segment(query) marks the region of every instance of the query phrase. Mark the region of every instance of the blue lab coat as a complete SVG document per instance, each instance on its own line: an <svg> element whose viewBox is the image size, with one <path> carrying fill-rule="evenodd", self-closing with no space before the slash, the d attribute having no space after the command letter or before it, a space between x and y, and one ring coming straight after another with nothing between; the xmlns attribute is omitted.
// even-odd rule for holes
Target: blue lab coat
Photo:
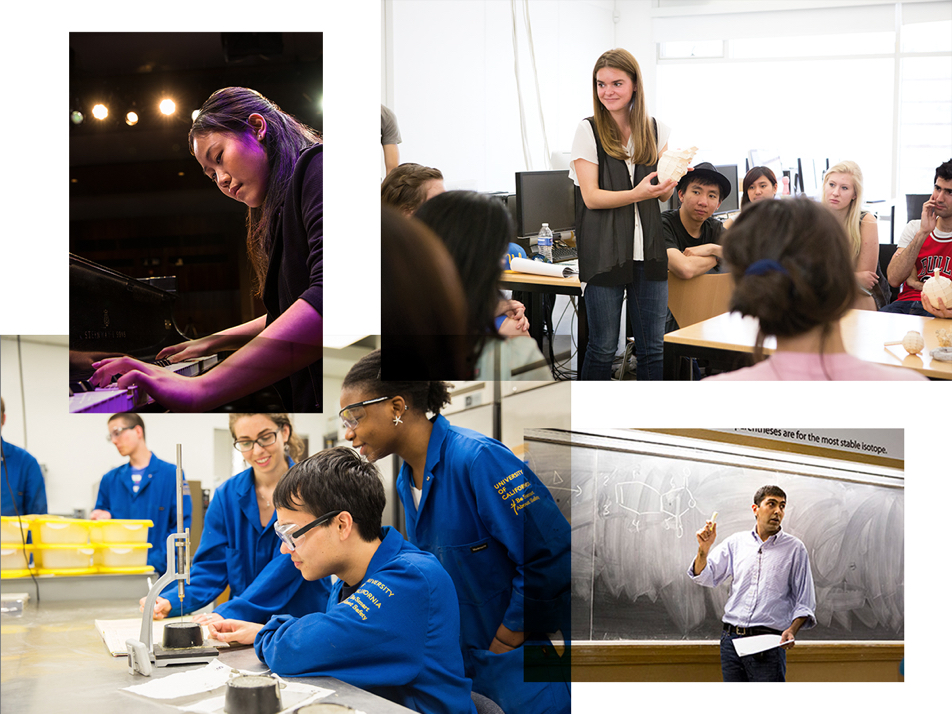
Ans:
<svg viewBox="0 0 952 714"><path fill-rule="evenodd" d="M325 610L330 586L329 577L312 583L304 580L288 555L280 553L281 542L273 528L276 518L273 514L267 526L262 526L254 487L253 470L249 468L226 481L217 488L206 512L200 543L192 562L189 585L185 586L184 613L190 613L210 603L229 585L231 599L214 610L223 617L263 623L275 614L288 614L298 617ZM173 615L179 612L178 583L173 581L160 595L172 603Z"/></svg>
<svg viewBox="0 0 952 714"><path fill-rule="evenodd" d="M8 442L2 441L3 462L2 467L2 492L0 492L0 502L3 516L9 516L33 514L47 514L47 504L44 481L41 469L36 459L27 451ZM15 497L15 503L11 498L11 488Z"/></svg>
<svg viewBox="0 0 952 714"><path fill-rule="evenodd" d="M458 604L452 581L434 558L408 543L399 532L386 526L381 533L382 542L371 560L359 589L339 603L343 583L339 579L332 588L326 613L312 614L298 619L283 615L272 618L258 634L254 643L256 655L280 676L332 676L424 714L476 714L471 698L471 681L465 677L458 644L459 622Z"/></svg>
<svg viewBox="0 0 952 714"><path fill-rule="evenodd" d="M131 464L127 463L108 472L101 480L95 508L109 511L113 519L147 519L153 521L153 526L149 528L148 539L152 546L149 550L148 562L159 574L167 571L166 552L166 538L177 530L176 493L176 466L161 460L152 454L146 470L143 474L138 492L134 493L131 480ZM190 527L192 505L186 481L183 499L183 527Z"/></svg>
<svg viewBox="0 0 952 714"><path fill-rule="evenodd" d="M405 508L408 539L437 557L452 578L460 600L461 644L467 675L473 679L473 689L495 701L504 711L531 714L570 711L570 695L568 682L524 683L522 647L500 656L487 651L500 624L526 634L527 641L547 641L543 634L560 631L569 638L570 529L550 493L533 472L502 443L471 430L454 427L443 416L436 416L429 441L419 511L413 502L411 469L405 462L397 480L397 490Z"/></svg>

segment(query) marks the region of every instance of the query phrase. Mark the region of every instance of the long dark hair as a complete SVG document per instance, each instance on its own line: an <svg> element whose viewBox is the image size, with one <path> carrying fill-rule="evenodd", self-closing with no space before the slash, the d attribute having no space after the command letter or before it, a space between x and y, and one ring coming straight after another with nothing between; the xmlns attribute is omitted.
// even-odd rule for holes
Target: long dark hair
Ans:
<svg viewBox="0 0 952 714"><path fill-rule="evenodd" d="M809 199L803 198L778 201L765 201L754 203L744 210L726 232L722 241L724 259L729 264L735 286L731 299L731 311L758 318L759 330L755 346L755 358L760 359L765 336L793 337L805 333L818 326L823 325L822 342L826 340L832 326L852 306L857 288L845 230L828 210ZM747 274L748 269L755 261L773 261L772 267Z"/></svg>
<svg viewBox="0 0 952 714"><path fill-rule="evenodd" d="M269 167L269 175L266 196L263 204L257 208L249 207L247 217L247 248L256 279L256 294L260 295L264 284L271 244L273 222L282 204L301 151L316 143L322 143L321 134L280 109L278 105L251 89L240 87L228 87L216 91L204 103L193 123L188 136L189 150L194 154L194 141L199 136L215 132L224 132L239 136L253 131L248 119L254 112L264 117L268 128L263 140Z"/></svg>
<svg viewBox="0 0 952 714"><path fill-rule="evenodd" d="M454 261L443 242L422 222L406 217L393 207L381 205L381 344L387 355L383 367L385 376L396 376L402 379L424 379L437 378L470 379L474 368L474 336L468 328L467 302Z"/></svg>
<svg viewBox="0 0 952 714"><path fill-rule="evenodd" d="M502 259L509 244L514 238L515 228L507 208L496 198L469 191L451 191L438 195L422 204L414 215L433 230L445 243L456 265L468 303L470 331L476 336L476 354L480 351L487 338L497 337L494 321L500 298L498 284L502 271Z"/></svg>

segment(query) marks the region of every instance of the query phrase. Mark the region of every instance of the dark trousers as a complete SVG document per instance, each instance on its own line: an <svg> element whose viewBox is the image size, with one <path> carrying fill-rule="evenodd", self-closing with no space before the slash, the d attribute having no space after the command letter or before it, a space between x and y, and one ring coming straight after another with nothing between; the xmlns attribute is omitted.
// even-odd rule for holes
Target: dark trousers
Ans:
<svg viewBox="0 0 952 714"><path fill-rule="evenodd" d="M723 631L721 635L720 651L723 680L727 682L785 682L786 652L784 648L776 648L752 655L739 657L732 643L739 635Z"/></svg>
<svg viewBox="0 0 952 714"><path fill-rule="evenodd" d="M880 311L899 314L905 314L916 315L926 317L936 317L924 309L921 301L915 301L907 300L901 301L897 300L882 307Z"/></svg>

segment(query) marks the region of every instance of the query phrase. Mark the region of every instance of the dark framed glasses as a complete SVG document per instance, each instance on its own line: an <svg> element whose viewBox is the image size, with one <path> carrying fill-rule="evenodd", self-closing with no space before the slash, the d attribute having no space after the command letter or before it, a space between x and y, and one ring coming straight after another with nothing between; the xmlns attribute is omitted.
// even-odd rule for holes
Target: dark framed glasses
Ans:
<svg viewBox="0 0 952 714"><path fill-rule="evenodd" d="M256 443L262 447L266 447L274 444L277 438L278 430L266 433L254 440L236 440L233 445L235 449L241 452L251 451Z"/></svg>
<svg viewBox="0 0 952 714"><path fill-rule="evenodd" d="M330 520L341 513L341 510L336 510L324 514L313 521L297 530L293 530L298 527L294 524L280 524L275 521L274 529L280 539L287 547L290 551L294 551L296 546L296 540L300 538L313 528Z"/></svg>
<svg viewBox="0 0 952 714"><path fill-rule="evenodd" d="M386 401L387 400L393 398L389 396L384 396L355 403L347 406L340 410L339 416L345 428L350 429L354 429L365 414L365 406Z"/></svg>

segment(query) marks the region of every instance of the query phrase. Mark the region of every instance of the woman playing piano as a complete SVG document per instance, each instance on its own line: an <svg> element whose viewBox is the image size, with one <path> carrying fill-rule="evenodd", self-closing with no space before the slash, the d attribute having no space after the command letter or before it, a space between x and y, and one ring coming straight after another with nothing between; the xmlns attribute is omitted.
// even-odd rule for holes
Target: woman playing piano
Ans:
<svg viewBox="0 0 952 714"><path fill-rule="evenodd" d="M162 350L156 358L177 362L228 350L238 350L217 368L194 378L181 377L165 369L123 356L94 363L93 385L104 386L117 374L119 388L138 385L171 411L202 412L273 384L289 409L298 412L322 411L323 275L322 246L322 142L320 134L295 119L259 93L245 88L230 87L218 90L204 103L189 132L189 147L205 173L225 195L248 206L247 247L266 314L250 322Z"/></svg>

